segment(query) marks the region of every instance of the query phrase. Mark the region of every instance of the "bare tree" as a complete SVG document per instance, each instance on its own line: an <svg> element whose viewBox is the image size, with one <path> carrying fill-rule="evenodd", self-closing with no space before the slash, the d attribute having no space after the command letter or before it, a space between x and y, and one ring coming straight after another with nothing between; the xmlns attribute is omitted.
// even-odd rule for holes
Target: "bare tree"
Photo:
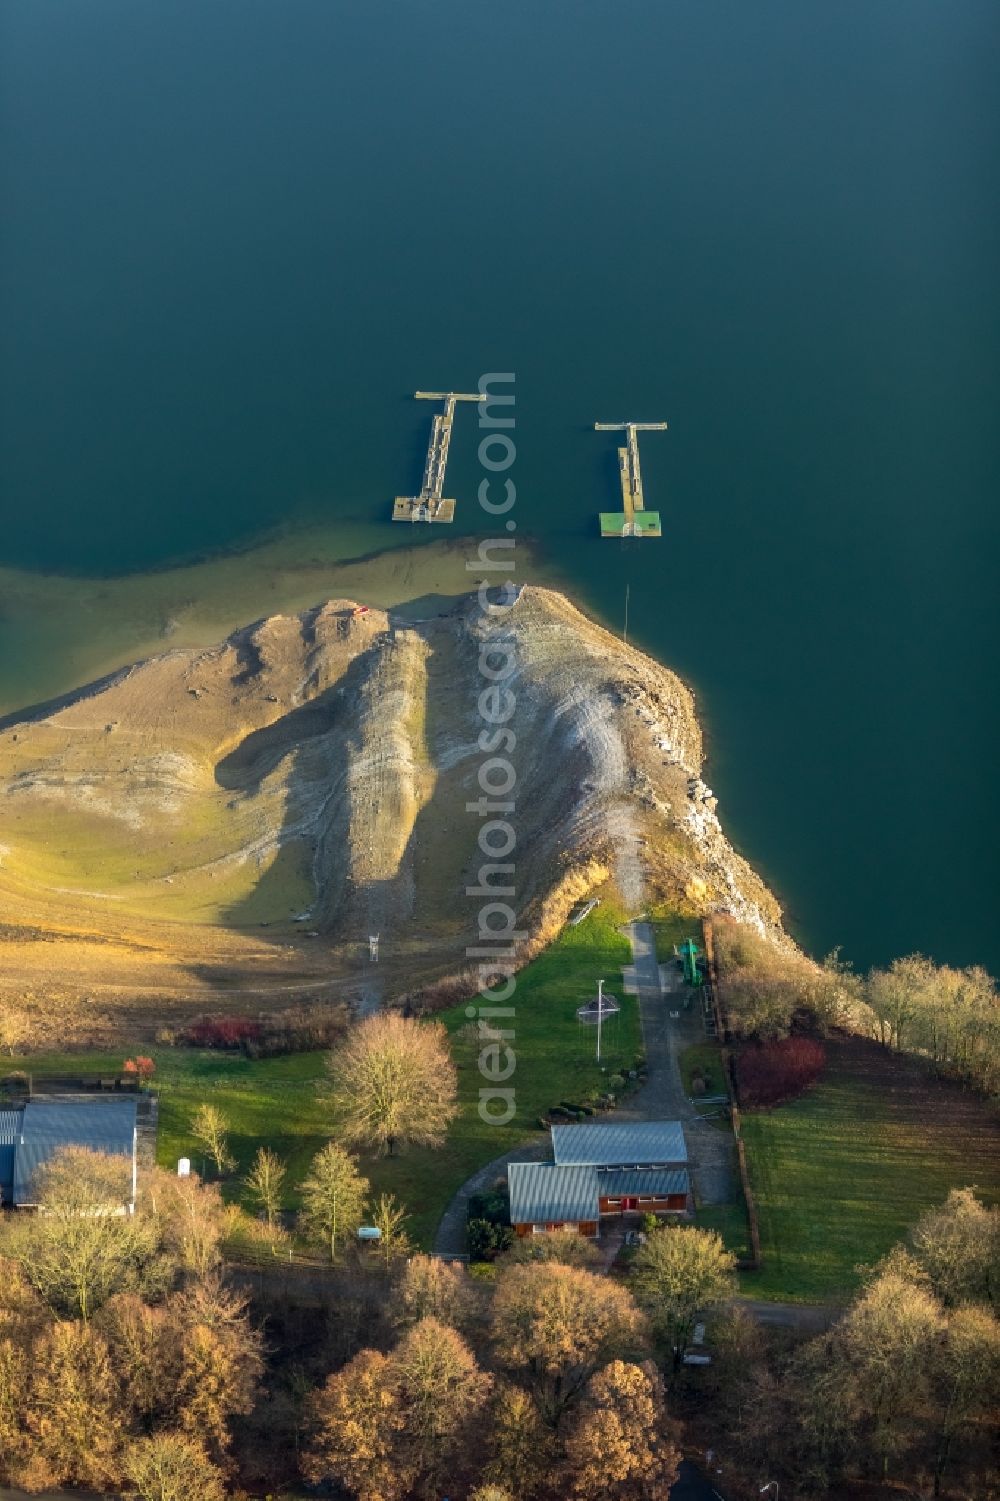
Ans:
<svg viewBox="0 0 1000 1501"><path fill-rule="evenodd" d="M356 1231L362 1220L363 1210L369 1187L368 1182L358 1172L355 1159L334 1143L329 1143L313 1159L309 1174L301 1186L302 1202L300 1221L307 1234L313 1239L329 1246L331 1261L335 1261L340 1243Z"/></svg>
<svg viewBox="0 0 1000 1501"><path fill-rule="evenodd" d="M186 1434L165 1432L129 1444L125 1456L124 1467L126 1478L131 1484L135 1501L226 1501L223 1475L197 1442Z"/></svg>
<svg viewBox="0 0 1000 1501"><path fill-rule="evenodd" d="M410 1249L410 1242L405 1228L408 1215L392 1194L382 1193L374 1203L371 1213L372 1223L380 1230L379 1249L387 1269L393 1260L406 1254Z"/></svg>
<svg viewBox="0 0 1000 1501"><path fill-rule="evenodd" d="M442 1477L446 1464L455 1457L471 1417L485 1404L491 1388L491 1379L480 1370L470 1348L456 1331L431 1318L424 1318L405 1335L392 1356L399 1380L409 1459L421 1494L428 1488L435 1497L440 1493L436 1484Z"/></svg>
<svg viewBox="0 0 1000 1501"><path fill-rule="evenodd" d="M687 1228L664 1227L652 1233L637 1254L633 1266L633 1280L637 1298L648 1311L655 1327L671 1349L675 1370L679 1367L698 1314L719 1304L735 1291L735 1257L725 1249L720 1236L714 1232Z"/></svg>
<svg viewBox="0 0 1000 1501"><path fill-rule="evenodd" d="M399 1378L390 1357L373 1350L364 1350L328 1380L312 1401L313 1435L302 1461L303 1476L314 1485L334 1480L360 1501L400 1501L409 1491L411 1475L404 1465L401 1440L404 1425Z"/></svg>
<svg viewBox="0 0 1000 1501"><path fill-rule="evenodd" d="M221 1244L225 1232L226 1211L218 1184L205 1184L193 1173L183 1177L158 1167L147 1166L139 1177L138 1213L153 1218L165 1251L177 1260L182 1270L202 1278L217 1268L221 1261Z"/></svg>
<svg viewBox="0 0 1000 1501"><path fill-rule="evenodd" d="M25 1279L57 1316L88 1319L117 1291L164 1290L171 1278L170 1262L161 1254L156 1225L141 1216L119 1212L131 1190L131 1169L126 1159L75 1147L65 1149L50 1160L40 1177L39 1200L43 1212L36 1217L18 1216L0 1226L0 1248L21 1270Z"/></svg>
<svg viewBox="0 0 1000 1501"><path fill-rule="evenodd" d="M495 1348L499 1359L506 1365L525 1372L535 1391L543 1417L555 1428L596 1370L605 1362L641 1347L646 1330L643 1317L626 1288L601 1276L555 1262L532 1265L515 1265L504 1271L497 1287L493 1311Z"/></svg>
<svg viewBox="0 0 1000 1501"><path fill-rule="evenodd" d="M342 1123L345 1139L391 1154L399 1143L439 1146L456 1112L457 1078L444 1027L439 1023L419 1022L392 1012L367 1018L355 1029L345 1044L328 1058L332 1102Z"/></svg>
<svg viewBox="0 0 1000 1501"><path fill-rule="evenodd" d="M397 1322L403 1325L412 1325L429 1316L454 1328L462 1329L468 1322L472 1311L473 1301L465 1269L461 1263L450 1263L440 1258L419 1254L410 1258L399 1282Z"/></svg>
<svg viewBox="0 0 1000 1501"><path fill-rule="evenodd" d="M203 1103L196 1111L192 1119L191 1128L192 1133L214 1165L217 1175L221 1176L234 1166L234 1160L229 1150L228 1141L228 1127L222 1112L213 1104Z"/></svg>
<svg viewBox="0 0 1000 1501"><path fill-rule="evenodd" d="M914 1255L927 1274L934 1290L948 1307L964 1302L981 1302L1000 1308L1000 1209L990 1209L977 1199L970 1188L952 1190L942 1206L927 1211L916 1224L911 1237Z"/></svg>
<svg viewBox="0 0 1000 1501"><path fill-rule="evenodd" d="M102 1490L119 1479L120 1426L118 1385L105 1342L88 1325L79 1322L57 1322L35 1344L32 1357L33 1373L26 1401L25 1425L29 1436L28 1470L48 1485L70 1485Z"/></svg>
<svg viewBox="0 0 1000 1501"><path fill-rule="evenodd" d="M641 1366L615 1360L591 1377L566 1439L565 1485L567 1493L586 1501L604 1501L611 1498L632 1501L666 1501L678 1472L679 1452L667 1437L662 1380L651 1361Z"/></svg>
<svg viewBox="0 0 1000 1501"><path fill-rule="evenodd" d="M979 1424L990 1425L1000 1406L1000 1322L984 1307L966 1306L955 1309L948 1318L945 1336L928 1351L935 1399L936 1433L934 1468L934 1494L939 1496L943 1477L952 1457L956 1442Z"/></svg>
<svg viewBox="0 0 1000 1501"><path fill-rule="evenodd" d="M491 1418L491 1455L486 1470L486 1477L513 1489L518 1501L527 1501L545 1487L555 1463L557 1440L553 1432L543 1421L533 1395L522 1387L502 1381L495 1389Z"/></svg>
<svg viewBox="0 0 1000 1501"><path fill-rule="evenodd" d="M250 1172L245 1181L247 1193L263 1214L269 1231L273 1231L281 1209L283 1190L286 1173L286 1168L276 1154L268 1148L262 1147L258 1151Z"/></svg>

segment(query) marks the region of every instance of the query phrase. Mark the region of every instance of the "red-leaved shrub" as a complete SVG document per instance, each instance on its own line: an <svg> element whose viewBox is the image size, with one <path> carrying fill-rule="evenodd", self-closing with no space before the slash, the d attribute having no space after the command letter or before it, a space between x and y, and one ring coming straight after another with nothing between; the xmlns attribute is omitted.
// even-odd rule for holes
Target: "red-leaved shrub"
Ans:
<svg viewBox="0 0 1000 1501"><path fill-rule="evenodd" d="M155 1061L148 1056L138 1055L134 1058L129 1058L124 1061L123 1072L130 1074L136 1074L143 1082L151 1078L155 1071Z"/></svg>
<svg viewBox="0 0 1000 1501"><path fill-rule="evenodd" d="M740 1103L746 1108L769 1107L799 1095L816 1082L822 1072L825 1062L825 1047L817 1039L801 1036L791 1036L780 1040L745 1048L737 1057L737 1074Z"/></svg>
<svg viewBox="0 0 1000 1501"><path fill-rule="evenodd" d="M190 1046L206 1048L238 1048L246 1042L256 1042L261 1036L261 1025L257 1022L243 1017L200 1017L190 1024L183 1034L183 1041Z"/></svg>

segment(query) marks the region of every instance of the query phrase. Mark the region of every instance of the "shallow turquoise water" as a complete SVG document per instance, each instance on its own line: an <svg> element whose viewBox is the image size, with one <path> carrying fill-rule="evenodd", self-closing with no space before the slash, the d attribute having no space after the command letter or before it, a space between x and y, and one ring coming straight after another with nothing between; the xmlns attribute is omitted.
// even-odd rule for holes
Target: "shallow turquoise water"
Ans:
<svg viewBox="0 0 1000 1501"><path fill-rule="evenodd" d="M518 525L557 552L583 601L616 620L629 582L631 633L695 684L711 736L710 773L728 830L785 899L795 931L817 951L839 942L862 965L919 947L947 960L1000 965L992 906L998 826L992 662L996 638L998 250L996 103L1000 18L987 0L848 0L824 7L795 0L552 0L543 6L319 0L178 0L168 7L24 0L0 11L0 185L6 212L0 243L0 563L45 570L120 573L243 543L266 526L332 516L375 522L418 479L430 411L409 399L413 388L468 387L485 369L517 371ZM615 442L591 423L617 417L668 418L671 431L641 440L647 497L663 514L663 541L623 546L596 540L595 517L616 495ZM460 498L458 530L479 528L474 419L460 411L447 491Z"/></svg>

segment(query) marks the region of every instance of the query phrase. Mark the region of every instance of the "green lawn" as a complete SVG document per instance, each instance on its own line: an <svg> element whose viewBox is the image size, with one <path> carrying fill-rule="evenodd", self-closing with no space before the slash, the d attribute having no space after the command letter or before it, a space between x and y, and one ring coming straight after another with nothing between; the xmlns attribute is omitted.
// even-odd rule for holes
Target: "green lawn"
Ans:
<svg viewBox="0 0 1000 1501"><path fill-rule="evenodd" d="M855 1039L830 1043L828 1068L819 1084L798 1100L768 1112L742 1117L751 1181L759 1213L763 1260L761 1271L743 1276L743 1291L750 1296L804 1301L842 1298L857 1286L859 1265L873 1264L901 1239L925 1209L942 1201L952 1187L974 1185L991 1203L1000 1200L1000 1128L988 1108L972 1096L929 1077L917 1061L889 1054L874 1044Z"/></svg>
<svg viewBox="0 0 1000 1501"><path fill-rule="evenodd" d="M422 1245L430 1243L443 1210L458 1187L476 1168L536 1133L535 1118L562 1101L576 1102L606 1087L607 1074L632 1066L642 1046L636 1001L621 994L621 966L629 961L629 945L616 926L620 916L605 903L577 927L568 928L552 946L518 976L513 1005L517 1068L509 1083L515 1090L516 1114L503 1128L485 1124L478 1112L480 1077L476 1046L462 1031L470 1025L464 1004L440 1014L451 1035L459 1077L460 1112L441 1150L408 1150L393 1159L362 1160L375 1191L393 1191L411 1212L410 1232ZM311 1157L335 1131L316 1088L324 1077L324 1054L309 1053L256 1061L227 1053L161 1048L153 1050L160 1101L159 1161L171 1167L182 1154L200 1166L199 1153L188 1128L196 1106L207 1099L219 1106L228 1121L237 1170L224 1186L229 1199L240 1197L240 1181L260 1145L270 1145L289 1166L287 1207L297 1206L296 1184L305 1176ZM574 1010L594 994L599 977L622 1002L621 1017L603 1029L604 1071L594 1062L595 1032L578 1024ZM75 1053L67 1055L39 1054L9 1064L37 1072L108 1072L120 1069L123 1054Z"/></svg>
<svg viewBox="0 0 1000 1501"><path fill-rule="evenodd" d="M721 1237L727 1249L739 1257L749 1256L749 1238L746 1212L738 1184L739 1202L711 1205L698 1208L695 1215L696 1228L716 1231Z"/></svg>
<svg viewBox="0 0 1000 1501"><path fill-rule="evenodd" d="M621 916L605 902L577 927L568 927L548 950L518 975L517 990L511 1001L516 1013L512 1021L517 1067L508 1085L515 1090L516 1115L506 1127L488 1125L478 1116L479 1087L489 1087L478 1071L476 1051L469 1037L455 1036L470 1025L465 1006L457 1006L439 1016L454 1038L454 1051L459 1073L460 1113L441 1151L409 1151L397 1159L366 1164L376 1188L395 1192L411 1208L413 1234L428 1245L442 1213L455 1191L475 1169L537 1133L536 1118L561 1100L575 1103L602 1089L607 1076L620 1067L630 1067L641 1050L641 1033L636 1000L622 995L621 967L630 961L630 945L616 927ZM576 1007L595 995L599 977L623 1005L619 1019L605 1027L602 1043L603 1071L595 1064L595 1031L576 1022Z"/></svg>
<svg viewBox="0 0 1000 1501"><path fill-rule="evenodd" d="M681 1052L678 1059L684 1090L688 1097L694 1099L695 1108L700 1115L707 1115L711 1124L728 1132L732 1129L727 1109L721 1111L718 1104L703 1105L692 1094L692 1077L695 1070L700 1069L706 1084L706 1096L711 1097L727 1094L720 1048L716 1042L707 1041L692 1045Z"/></svg>

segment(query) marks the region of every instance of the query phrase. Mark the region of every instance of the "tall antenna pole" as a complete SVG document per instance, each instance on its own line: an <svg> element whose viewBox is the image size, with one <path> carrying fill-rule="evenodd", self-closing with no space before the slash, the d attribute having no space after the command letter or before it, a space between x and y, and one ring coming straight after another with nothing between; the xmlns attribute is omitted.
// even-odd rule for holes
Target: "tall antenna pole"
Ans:
<svg viewBox="0 0 1000 1501"><path fill-rule="evenodd" d="M599 979L598 984L598 1005L597 1028L597 1040L596 1061L600 1064L601 1054L601 1039L603 1008L603 979Z"/></svg>
<svg viewBox="0 0 1000 1501"><path fill-rule="evenodd" d="M627 582L625 597L625 617L623 641L626 646L628 637L628 616L629 600L630 584Z"/></svg>

